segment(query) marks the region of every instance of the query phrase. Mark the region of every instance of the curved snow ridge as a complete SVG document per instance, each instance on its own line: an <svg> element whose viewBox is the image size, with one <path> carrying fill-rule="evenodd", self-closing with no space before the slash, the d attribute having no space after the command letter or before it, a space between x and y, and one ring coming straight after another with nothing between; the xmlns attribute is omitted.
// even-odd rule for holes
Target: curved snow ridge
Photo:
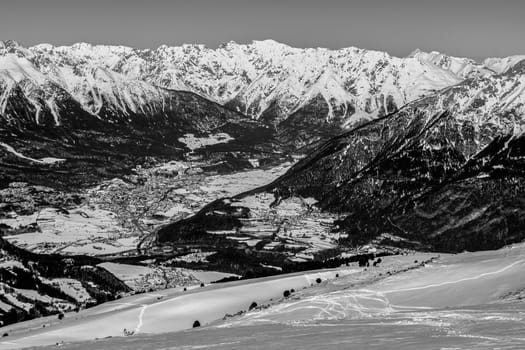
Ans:
<svg viewBox="0 0 525 350"><path fill-rule="evenodd" d="M381 292L385 294L402 293L400 292L414 291L434 288L463 283L477 280L485 278L499 275L512 269L519 265L522 265L521 268L525 267L525 259L523 259L512 263L504 267L494 271L486 272L467 277L462 278L455 280L449 281L445 281L437 283L426 284L413 287L389 290Z"/></svg>
<svg viewBox="0 0 525 350"><path fill-rule="evenodd" d="M10 153L14 155L19 158L40 164L53 164L62 162L66 161L65 159L50 157L46 157L38 159L33 158L26 156L21 153L17 151L11 146L5 143L1 142L0 141L0 145Z"/></svg>
<svg viewBox="0 0 525 350"><path fill-rule="evenodd" d="M505 73L517 64L525 59L525 55L516 55L503 58L488 58L483 61L483 65L495 72L499 74Z"/></svg>

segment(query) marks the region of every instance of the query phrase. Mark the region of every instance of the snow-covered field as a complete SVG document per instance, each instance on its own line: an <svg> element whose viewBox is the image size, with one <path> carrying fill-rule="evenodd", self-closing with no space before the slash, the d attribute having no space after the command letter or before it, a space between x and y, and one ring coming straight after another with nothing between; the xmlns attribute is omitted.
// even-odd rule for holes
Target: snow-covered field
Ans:
<svg viewBox="0 0 525 350"><path fill-rule="evenodd" d="M207 137L197 137L193 134L185 134L184 137L179 138L179 142L180 141L186 144L189 149L193 150L211 145L222 143L226 143L234 139L229 134L225 133L218 133L216 134L212 134Z"/></svg>
<svg viewBox="0 0 525 350"><path fill-rule="evenodd" d="M228 277L237 276L232 274L215 271L202 271L183 268L175 268L156 265L146 266L141 266L124 264L118 263L106 262L98 265L102 267L110 272L129 286L132 290L141 292L153 289L158 290L175 287L189 287L199 285L202 283L211 283Z"/></svg>
<svg viewBox="0 0 525 350"><path fill-rule="evenodd" d="M86 343L72 344L71 348L124 349L132 342L134 347L161 349L218 348L222 349L279 348L303 348L310 349L358 347L411 349L432 348L492 348L508 344L510 348L523 348L525 344L525 305L516 302L525 289L525 243L495 251L451 255L423 254L384 257L378 267L363 268L351 267L230 283L202 288L183 293L176 289L152 295L137 295L97 307L66 318L55 326L28 332L23 330L23 324L15 325L12 332L0 348L13 348L123 336L125 329L130 338L118 338ZM195 331L169 334L191 328L195 321L206 327ZM289 298L283 298L283 290L296 290ZM256 302L260 307L247 311L251 302ZM238 315L222 320L225 314ZM255 339L247 334L256 334Z"/></svg>
<svg viewBox="0 0 525 350"><path fill-rule="evenodd" d="M106 339L88 343L66 344L60 349L91 350L157 349L182 350L204 349L223 350L267 350L299 349L312 350L340 349L393 350L411 350L434 349L452 350L507 349L520 350L525 347L525 327L522 322L525 309L524 303L514 303L506 305L494 305L408 313L402 312L365 318L311 323L302 325L276 324L266 324L227 328L209 327L181 332L113 339Z"/></svg>
<svg viewBox="0 0 525 350"><path fill-rule="evenodd" d="M0 223L14 229L13 234L4 237L16 245L35 252L48 253L102 255L123 253L135 249L140 237L150 233L159 226L167 223L171 220L192 214L208 203L218 198L235 195L248 189L268 183L285 172L291 164L287 163L273 168L248 170L221 176L200 174L185 174L186 169L200 169L199 164L173 161L148 169L137 169L137 174L126 182L120 179L110 180L81 194L85 202L77 207L68 209L48 207L40 208L30 215L18 215L13 212L8 216L0 218ZM135 177L148 179L145 183L134 182Z"/></svg>
<svg viewBox="0 0 525 350"><path fill-rule="evenodd" d="M28 232L4 237L17 245L36 252L57 252L77 254L110 254L130 250L136 248L136 237L125 237L126 231L118 223L113 212L94 207L83 206L72 210L66 211L54 208L45 208L34 214L17 216L12 218L0 219L0 222L14 228L22 228L29 225L34 225L39 228Z"/></svg>
<svg viewBox="0 0 525 350"><path fill-rule="evenodd" d="M209 182L200 187L204 191L220 191L229 196L232 196L269 183L285 173L292 164L290 163L285 163L269 169L255 169L247 171L224 175L211 176Z"/></svg>
<svg viewBox="0 0 525 350"><path fill-rule="evenodd" d="M444 256L434 262L426 264L423 268L413 270L375 282L363 288L352 289L348 290L335 286L321 293L313 293L298 301L284 303L256 314L249 314L231 324L241 325L292 321L296 322L304 322L361 318L401 312L418 312L440 308L479 305L498 301L516 291L525 290L525 244L491 252L483 252ZM388 263L389 258L382 258Z"/></svg>
<svg viewBox="0 0 525 350"><path fill-rule="evenodd" d="M197 320L203 325L210 324L221 319L226 315L248 310L253 302L263 305L282 299L284 290L294 289L297 291L315 284L318 277L323 281L335 278L336 274L343 275L358 273L357 268L337 269L278 277L228 283L221 285L211 285L203 288L194 287L185 292L180 288L170 289L147 294L140 294L125 298L74 314L66 314L64 321L54 326L27 332L22 322L8 328L20 331L19 335L13 334L7 341L0 343L0 348L14 348L30 346L54 344L58 342L84 341L99 338L121 336L132 333L136 334L163 333L190 329ZM41 322L47 322L43 318Z"/></svg>
<svg viewBox="0 0 525 350"><path fill-rule="evenodd" d="M233 274L226 273L215 271L198 271L194 270L196 271L191 271L191 274L204 283L211 283L220 280L224 278L233 277L240 277L240 276Z"/></svg>
<svg viewBox="0 0 525 350"><path fill-rule="evenodd" d="M239 219L243 226L237 230L227 230L207 231L212 234L227 234L229 239L245 243L249 246L255 246L264 239L263 248L269 251L282 248L288 252L281 251L292 261L301 261L312 260L315 254L321 251L335 248L339 246L339 240L347 235L339 232L333 232L331 224L339 218L338 214L324 212L315 207L316 200L312 198L293 197L282 200L277 204L273 203L276 199L272 193L262 192L236 199L232 202L232 207L241 207L250 209L250 217Z"/></svg>

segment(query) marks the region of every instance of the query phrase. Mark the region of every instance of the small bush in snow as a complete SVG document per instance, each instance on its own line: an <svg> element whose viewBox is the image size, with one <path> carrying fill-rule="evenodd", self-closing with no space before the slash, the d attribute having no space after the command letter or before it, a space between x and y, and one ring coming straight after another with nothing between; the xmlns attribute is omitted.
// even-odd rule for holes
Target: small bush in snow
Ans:
<svg viewBox="0 0 525 350"><path fill-rule="evenodd" d="M283 295L285 298L290 296L290 291L289 290L285 290L283 293Z"/></svg>
<svg viewBox="0 0 525 350"><path fill-rule="evenodd" d="M197 319L193 324L193 328L200 327L200 323Z"/></svg>
<svg viewBox="0 0 525 350"><path fill-rule="evenodd" d="M64 318L64 314L63 313L59 313L58 315L58 319L61 320Z"/></svg>
<svg viewBox="0 0 525 350"><path fill-rule="evenodd" d="M256 302L252 302L252 303L249 307L249 309L250 311L254 309L258 306Z"/></svg>
<svg viewBox="0 0 525 350"><path fill-rule="evenodd" d="M364 267L367 266L369 260L368 257L364 256L360 256L362 257L359 257L358 263L360 267Z"/></svg>
<svg viewBox="0 0 525 350"><path fill-rule="evenodd" d="M134 330L127 330L125 327L123 330L123 334L126 336L131 336L135 333Z"/></svg>

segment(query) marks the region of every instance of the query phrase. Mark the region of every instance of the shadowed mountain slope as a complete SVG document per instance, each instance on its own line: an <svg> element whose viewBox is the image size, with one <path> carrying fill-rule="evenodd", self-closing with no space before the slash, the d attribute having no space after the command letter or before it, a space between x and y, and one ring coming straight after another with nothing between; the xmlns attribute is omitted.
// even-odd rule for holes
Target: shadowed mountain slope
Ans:
<svg viewBox="0 0 525 350"><path fill-rule="evenodd" d="M223 229L243 226L242 219L253 218L249 208L238 203L248 197L267 192L272 193L275 200L269 207L277 207L283 201L293 197L306 198L312 197L317 201L316 206L325 211L340 214L340 220L333 221L333 229L347 234L347 238L339 240L341 245L354 246L376 239L389 244L447 251L494 249L509 243L520 241L524 236L525 218L525 137L521 134L507 134L504 130L494 132L492 141L480 142L479 131L472 130L465 121L445 112L431 114L405 109L355 128L324 143L272 183L228 199L215 201L193 217L167 226L158 231L158 242L168 242L186 232L199 232L203 235L215 225Z"/></svg>

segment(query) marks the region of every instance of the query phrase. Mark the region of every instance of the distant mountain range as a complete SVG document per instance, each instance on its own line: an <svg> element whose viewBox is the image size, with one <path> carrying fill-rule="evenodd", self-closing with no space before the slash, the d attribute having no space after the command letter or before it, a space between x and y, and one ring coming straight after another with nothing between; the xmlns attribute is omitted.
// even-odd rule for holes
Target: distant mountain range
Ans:
<svg viewBox="0 0 525 350"><path fill-rule="evenodd" d="M122 46L95 46L83 43L67 46L56 47L46 44L25 48L13 41L0 42L0 113L7 124L18 123L21 118L36 125L59 125L68 123L68 113L73 108L80 108L85 115L113 123L126 123L141 116L157 121L173 112L173 90L192 92L235 111L274 127L281 142L299 147L316 138L332 135L343 127L382 116L410 103L420 108L448 110L456 115L483 123L505 124L504 128L514 128L525 108L524 79L525 55L487 59L481 63L465 58L452 57L436 52L427 53L417 50L405 58L393 57L386 53L350 47L338 50L294 48L269 40L243 45L230 42L214 50L201 45L162 46L155 50L140 50Z"/></svg>
<svg viewBox="0 0 525 350"><path fill-rule="evenodd" d="M519 65L525 56L486 59L482 64L466 58L457 58L435 52L427 53L417 50L406 58L396 58L384 52L358 49L353 47L338 50L294 48L269 40L243 45L232 42L212 50L201 45L185 45L177 47L162 46L155 50L140 50L122 46L95 46L82 43L69 46L56 47L46 44L25 48L12 41L0 43L0 77L3 92L0 105L3 113L10 92L17 87L21 88L38 111L48 108L59 124L61 91L66 92L87 112L98 116L108 109L125 116L131 113L148 113L162 109L162 101L167 98L164 89L190 91L256 119L264 118L276 123L321 97L328 110L326 114L318 117L348 124L364 118L370 119L383 115L397 107L440 90L469 81L480 81L479 85L471 82L461 108L466 108L470 98L487 99L506 97L505 108L509 108L510 99L520 92ZM498 79L495 89L487 89L487 80Z"/></svg>

